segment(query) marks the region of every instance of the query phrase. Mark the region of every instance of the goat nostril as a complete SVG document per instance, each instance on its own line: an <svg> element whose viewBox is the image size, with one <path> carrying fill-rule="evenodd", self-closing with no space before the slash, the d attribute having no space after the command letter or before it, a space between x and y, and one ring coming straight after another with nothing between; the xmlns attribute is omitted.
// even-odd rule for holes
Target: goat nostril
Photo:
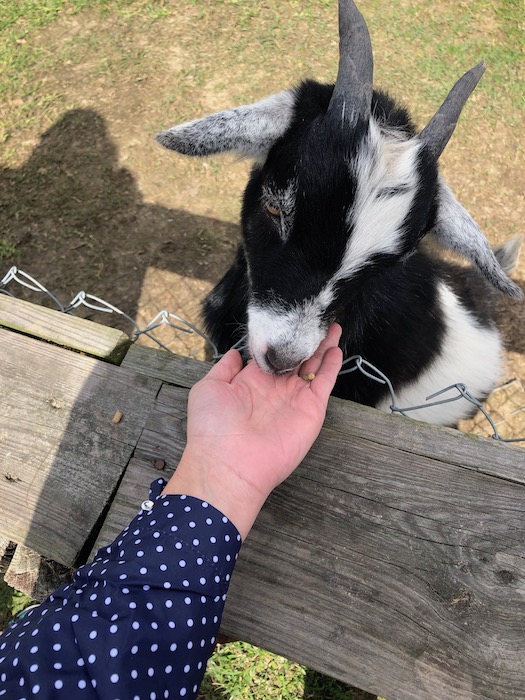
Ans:
<svg viewBox="0 0 525 700"><path fill-rule="evenodd" d="M264 357L265 361L269 368L273 372L277 372L278 370L277 364L278 360L277 354L273 348L269 347Z"/></svg>
<svg viewBox="0 0 525 700"><path fill-rule="evenodd" d="M264 358L267 365L271 372L276 373L284 372L290 370L291 368L289 360L286 357L280 356L278 352L273 348L269 347L266 352Z"/></svg>

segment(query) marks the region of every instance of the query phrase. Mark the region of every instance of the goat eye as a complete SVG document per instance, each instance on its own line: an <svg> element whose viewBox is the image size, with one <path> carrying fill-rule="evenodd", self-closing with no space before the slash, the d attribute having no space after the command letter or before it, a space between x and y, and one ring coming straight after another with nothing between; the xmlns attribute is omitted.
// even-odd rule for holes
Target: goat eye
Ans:
<svg viewBox="0 0 525 700"><path fill-rule="evenodd" d="M265 208L268 213L273 217L280 217L281 215L281 210L278 208L267 202L266 204L265 202Z"/></svg>

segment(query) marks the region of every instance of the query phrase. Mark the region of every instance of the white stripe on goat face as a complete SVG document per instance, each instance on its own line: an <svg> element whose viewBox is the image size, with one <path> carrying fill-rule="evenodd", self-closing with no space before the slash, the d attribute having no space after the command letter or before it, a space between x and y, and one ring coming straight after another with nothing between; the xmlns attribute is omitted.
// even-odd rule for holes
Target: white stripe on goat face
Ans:
<svg viewBox="0 0 525 700"><path fill-rule="evenodd" d="M356 194L353 205L347 215L347 222L352 231L345 254L335 278L337 280L349 278L364 267L375 254L396 254L401 252L403 241L402 225L413 204L418 184L417 158L420 144L417 140L404 140L392 132L385 134L381 132L375 121L371 119L368 135L361 145L356 158L349 165L356 180Z"/></svg>
<svg viewBox="0 0 525 700"><path fill-rule="evenodd" d="M332 285L327 285L318 296L299 303L295 308L285 309L276 302L264 305L251 302L248 307L248 332L250 353L262 370L270 372L276 369L268 363L267 352L275 352L279 358L279 371L283 372L293 369L312 356L326 335L328 328L321 318L333 299Z"/></svg>

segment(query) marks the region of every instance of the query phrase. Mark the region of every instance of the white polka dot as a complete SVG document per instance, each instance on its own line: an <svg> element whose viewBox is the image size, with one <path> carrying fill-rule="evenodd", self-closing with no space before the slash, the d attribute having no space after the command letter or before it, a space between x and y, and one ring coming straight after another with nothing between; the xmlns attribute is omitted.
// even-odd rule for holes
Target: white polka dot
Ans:
<svg viewBox="0 0 525 700"><path fill-rule="evenodd" d="M187 689L183 687L183 688L180 689L179 693L181 697L186 695L187 691Z"/></svg>
<svg viewBox="0 0 525 700"><path fill-rule="evenodd" d="M53 664L53 668L56 670L61 670L62 668L62 663L58 662Z"/></svg>
<svg viewBox="0 0 525 700"><path fill-rule="evenodd" d="M198 565L202 565L203 563L203 559L199 557L200 558L197 558L196 562Z"/></svg>
<svg viewBox="0 0 525 700"><path fill-rule="evenodd" d="M196 523L194 521L190 521L188 524L190 528L194 528L196 527Z"/></svg>
<svg viewBox="0 0 525 700"><path fill-rule="evenodd" d="M104 603L106 605L111 605L112 601L112 598L108 596L108 597L105 598Z"/></svg>
<svg viewBox="0 0 525 700"><path fill-rule="evenodd" d="M96 660L96 656L93 654L92 654L88 656L88 663L93 664L94 664Z"/></svg>
<svg viewBox="0 0 525 700"><path fill-rule="evenodd" d="M38 664L32 664L29 668L30 672L35 672L39 669Z"/></svg>
<svg viewBox="0 0 525 700"><path fill-rule="evenodd" d="M188 619L186 623L188 627L192 627L194 625L194 621L190 618L191 619Z"/></svg>
<svg viewBox="0 0 525 700"><path fill-rule="evenodd" d="M171 587L171 586L170 582L164 582L163 587L166 589L170 589Z"/></svg>
<svg viewBox="0 0 525 700"><path fill-rule="evenodd" d="M211 525L213 521L212 520L211 518L207 518L206 521L205 521L207 525Z"/></svg>
<svg viewBox="0 0 525 700"><path fill-rule="evenodd" d="M149 677L153 677L155 672L153 668L151 667L149 667L147 672Z"/></svg>
<svg viewBox="0 0 525 700"><path fill-rule="evenodd" d="M159 567L160 570L164 572L166 571L168 567L167 566L166 564L161 564Z"/></svg>
<svg viewBox="0 0 525 700"><path fill-rule="evenodd" d="M202 576L199 580L199 582L202 584L200 585L205 585L206 583L206 579L203 577Z"/></svg>
<svg viewBox="0 0 525 700"><path fill-rule="evenodd" d="M164 549L162 545L158 545L156 548L156 551L159 553L163 552Z"/></svg>
<svg viewBox="0 0 525 700"><path fill-rule="evenodd" d="M208 539L210 539L210 543L212 543L213 544L217 542L217 541L216 537L212 536Z"/></svg>
<svg viewBox="0 0 525 700"><path fill-rule="evenodd" d="M166 600L165 603L165 607L170 608L173 606L173 601L171 600Z"/></svg>
<svg viewBox="0 0 525 700"><path fill-rule="evenodd" d="M40 686L38 685L34 685L31 690L34 695L36 695L38 694L40 690Z"/></svg>
<svg viewBox="0 0 525 700"><path fill-rule="evenodd" d="M191 512L191 507L189 506L185 506L184 511L187 512Z"/></svg>
<svg viewBox="0 0 525 700"><path fill-rule="evenodd" d="M197 547L198 545L199 547L200 541L198 539L193 539L192 544Z"/></svg>
<svg viewBox="0 0 525 700"><path fill-rule="evenodd" d="M94 630L89 633L89 638L91 639L95 639L97 636L97 632L98 631Z"/></svg>
<svg viewBox="0 0 525 700"><path fill-rule="evenodd" d="M53 626L53 631L59 631L61 627L60 623L55 623Z"/></svg>
<svg viewBox="0 0 525 700"><path fill-rule="evenodd" d="M155 643L153 644L152 644L150 648L153 653L157 651L159 647L159 645Z"/></svg>
<svg viewBox="0 0 525 700"><path fill-rule="evenodd" d="M133 679L136 679L138 676L138 672L136 670L132 670L130 674Z"/></svg>
<svg viewBox="0 0 525 700"><path fill-rule="evenodd" d="M139 549L136 553L136 556L139 557L143 557L144 555L144 551L140 550Z"/></svg>
<svg viewBox="0 0 525 700"><path fill-rule="evenodd" d="M177 650L177 645L176 643L172 643L170 646L170 651L174 652L175 651Z"/></svg>
<svg viewBox="0 0 525 700"><path fill-rule="evenodd" d="M206 502L202 502L201 505L204 509L205 508L209 507L209 504Z"/></svg>
<svg viewBox="0 0 525 700"><path fill-rule="evenodd" d="M138 651L138 647L139 646L135 645L131 647L131 652L132 654L136 654Z"/></svg>
<svg viewBox="0 0 525 700"><path fill-rule="evenodd" d="M82 679L78 681L78 688L81 689L85 689L87 686L87 684L85 680Z"/></svg>
<svg viewBox="0 0 525 700"><path fill-rule="evenodd" d="M190 584L188 580L187 581L186 579L182 581L183 586L188 587L189 587Z"/></svg>
<svg viewBox="0 0 525 700"><path fill-rule="evenodd" d="M112 648L110 651L110 657L115 658L118 654L118 649L116 648Z"/></svg>
<svg viewBox="0 0 525 700"><path fill-rule="evenodd" d="M139 571L139 573L143 575L147 574L147 568L145 567L141 567Z"/></svg>
<svg viewBox="0 0 525 700"><path fill-rule="evenodd" d="M30 653L33 654L37 653L38 651L38 646L34 646L30 648Z"/></svg>
<svg viewBox="0 0 525 700"><path fill-rule="evenodd" d="M165 669L165 673L168 674L172 672L172 667L171 665L167 665Z"/></svg>
<svg viewBox="0 0 525 700"><path fill-rule="evenodd" d="M179 560L178 564L179 564L180 567L184 568L186 565L186 561L184 560Z"/></svg>
<svg viewBox="0 0 525 700"><path fill-rule="evenodd" d="M114 634L115 633L118 631L118 626L116 625L111 625L109 629L110 633Z"/></svg>
<svg viewBox="0 0 525 700"><path fill-rule="evenodd" d="M129 604L129 608L132 609L136 609L137 605L135 602L131 601Z"/></svg>
<svg viewBox="0 0 525 700"><path fill-rule="evenodd" d="M58 690L62 689L63 685L63 681L61 680L56 680L54 684L54 687Z"/></svg>
<svg viewBox="0 0 525 700"><path fill-rule="evenodd" d="M175 547L175 548L179 550L182 549L183 546L181 542L176 542Z"/></svg>
<svg viewBox="0 0 525 700"><path fill-rule="evenodd" d="M116 683L118 683L119 679L119 675L115 673L110 676L110 681L115 684Z"/></svg>
<svg viewBox="0 0 525 700"><path fill-rule="evenodd" d="M191 667L187 664L186 666L185 664L183 671L184 669L184 673L188 673L189 672Z"/></svg>

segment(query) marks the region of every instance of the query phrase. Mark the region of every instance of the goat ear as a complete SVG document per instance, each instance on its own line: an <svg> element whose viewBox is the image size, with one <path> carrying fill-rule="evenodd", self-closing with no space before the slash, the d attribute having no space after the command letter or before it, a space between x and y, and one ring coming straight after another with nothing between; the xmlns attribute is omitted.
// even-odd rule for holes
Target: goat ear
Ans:
<svg viewBox="0 0 525 700"><path fill-rule="evenodd" d="M158 134L155 139L165 147L186 155L203 156L230 151L256 159L263 159L276 140L286 132L292 120L295 102L295 94L293 90L287 90L252 104L241 106L206 116L171 128Z"/></svg>
<svg viewBox="0 0 525 700"><path fill-rule="evenodd" d="M440 175L439 180L438 207L436 223L433 229L429 233L441 244L471 260L490 283L495 287L512 298L517 299L523 299L523 293L519 286L510 279L502 268L481 229L464 207L457 200L444 179Z"/></svg>

